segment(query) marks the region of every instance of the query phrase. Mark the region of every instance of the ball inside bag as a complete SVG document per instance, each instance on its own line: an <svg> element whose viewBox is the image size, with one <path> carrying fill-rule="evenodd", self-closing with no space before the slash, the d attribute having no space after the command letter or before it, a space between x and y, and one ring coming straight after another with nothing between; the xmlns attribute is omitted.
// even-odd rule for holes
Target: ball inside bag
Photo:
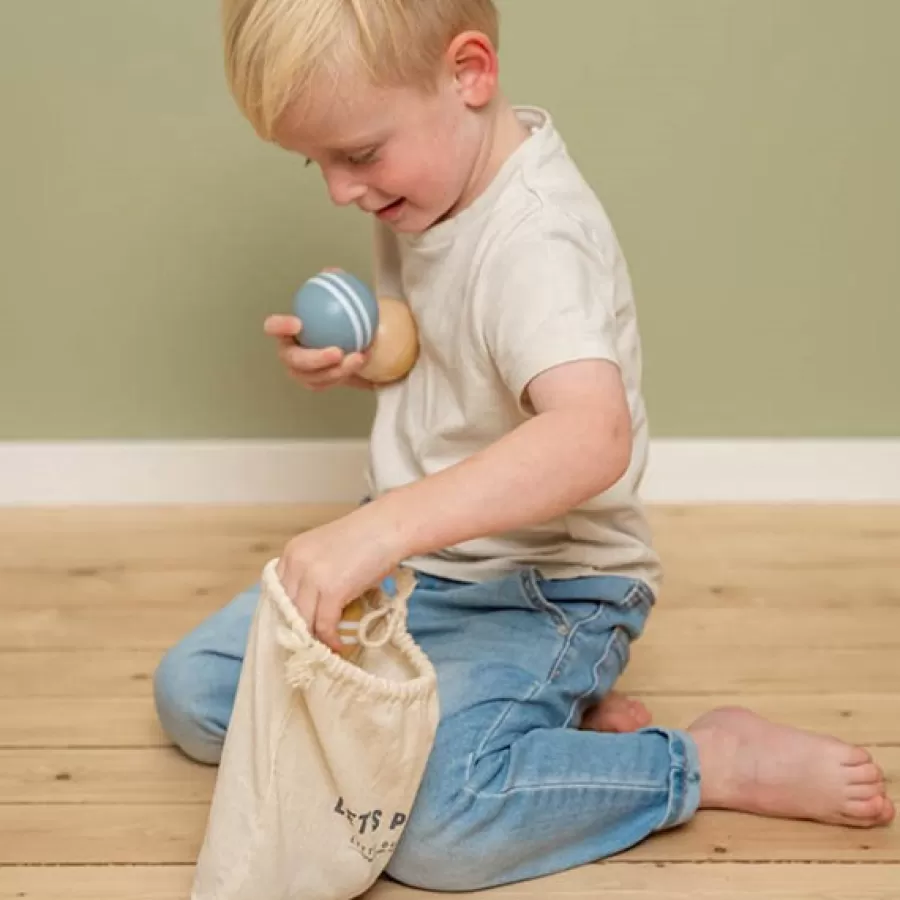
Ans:
<svg viewBox="0 0 900 900"><path fill-rule="evenodd" d="M347 353L360 352L368 348L374 340L379 326L379 308L376 298L365 284L354 276L344 272L322 272L307 281L294 296L293 313L301 320L303 327L296 340L301 346L313 349L337 347Z"/></svg>
<svg viewBox="0 0 900 900"><path fill-rule="evenodd" d="M341 657L353 662L360 652L359 634L360 622L367 611L367 605L363 596L352 601L345 609L338 627L339 636L342 644Z"/></svg>

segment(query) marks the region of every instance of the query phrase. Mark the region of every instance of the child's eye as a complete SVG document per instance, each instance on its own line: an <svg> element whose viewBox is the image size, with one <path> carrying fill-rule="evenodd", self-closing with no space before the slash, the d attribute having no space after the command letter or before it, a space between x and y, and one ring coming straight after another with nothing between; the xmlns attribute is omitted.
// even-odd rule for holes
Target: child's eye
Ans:
<svg viewBox="0 0 900 900"><path fill-rule="evenodd" d="M377 148L371 148L359 153L353 154L349 154L347 157L348 161L353 165L358 165L358 166L370 164L376 160L377 154Z"/></svg>

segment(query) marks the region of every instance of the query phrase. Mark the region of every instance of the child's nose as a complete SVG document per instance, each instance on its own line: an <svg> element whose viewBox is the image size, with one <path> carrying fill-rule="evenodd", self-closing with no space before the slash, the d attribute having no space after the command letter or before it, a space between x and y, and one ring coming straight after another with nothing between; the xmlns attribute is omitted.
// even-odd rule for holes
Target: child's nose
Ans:
<svg viewBox="0 0 900 900"><path fill-rule="evenodd" d="M327 187L332 200L336 205L345 206L355 203L365 195L367 188L349 172L345 170L335 169L325 174Z"/></svg>

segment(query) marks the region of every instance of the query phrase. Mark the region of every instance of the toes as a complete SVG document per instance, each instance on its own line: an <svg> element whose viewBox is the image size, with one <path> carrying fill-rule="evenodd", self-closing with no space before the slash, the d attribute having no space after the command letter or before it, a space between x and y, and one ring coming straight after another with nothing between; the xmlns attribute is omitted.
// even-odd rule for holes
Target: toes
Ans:
<svg viewBox="0 0 900 900"><path fill-rule="evenodd" d="M848 826L860 828L879 827L887 826L893 822L896 816L896 806L890 798L880 796L866 801L855 801L845 805L845 814L841 818L841 823Z"/></svg>
<svg viewBox="0 0 900 900"><path fill-rule="evenodd" d="M879 795L865 800L850 800L844 804L843 815L850 820L863 823L867 822L872 823L879 821L884 814L886 805L890 802L884 797Z"/></svg>
<svg viewBox="0 0 900 900"><path fill-rule="evenodd" d="M874 782L866 784L851 784L846 788L845 797L849 800L868 800L874 797L881 796L885 796L886 789L883 782Z"/></svg>
<svg viewBox="0 0 900 900"><path fill-rule="evenodd" d="M640 729L651 725L652 717L649 711L643 704L635 703L631 710L632 718Z"/></svg>
<svg viewBox="0 0 900 900"><path fill-rule="evenodd" d="M879 766L872 762L848 767L847 776L850 784L871 784L883 781L883 772Z"/></svg>
<svg viewBox="0 0 900 900"><path fill-rule="evenodd" d="M856 746L847 748L847 754L843 764L846 766L864 766L872 762L872 755L863 747Z"/></svg>
<svg viewBox="0 0 900 900"><path fill-rule="evenodd" d="M632 717L637 719L642 717L646 713L646 709L643 703L637 700L629 700L627 703L627 708Z"/></svg>
<svg viewBox="0 0 900 900"><path fill-rule="evenodd" d="M629 733L635 731L639 726L635 715L629 710L624 710L619 713L610 716L605 724L610 730L622 733Z"/></svg>
<svg viewBox="0 0 900 900"><path fill-rule="evenodd" d="M606 732L628 733L636 731L649 725L652 719L649 711L641 701L627 698L616 692L611 692L599 703L588 710L583 717L580 726L581 730L592 730Z"/></svg>

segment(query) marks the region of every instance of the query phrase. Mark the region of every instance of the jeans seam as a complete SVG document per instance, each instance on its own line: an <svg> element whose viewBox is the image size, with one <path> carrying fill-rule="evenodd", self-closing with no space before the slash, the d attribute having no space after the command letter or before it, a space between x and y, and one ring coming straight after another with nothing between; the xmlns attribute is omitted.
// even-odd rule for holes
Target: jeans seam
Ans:
<svg viewBox="0 0 900 900"><path fill-rule="evenodd" d="M545 612L568 630L572 629L572 625L564 611L560 606L548 600L538 586L536 569L523 569L520 581L523 593L533 608L541 612Z"/></svg>
<svg viewBox="0 0 900 900"><path fill-rule="evenodd" d="M496 792L477 791L467 785L464 789L476 799L500 799L523 793L543 792L558 790L618 789L626 789L648 793L669 794L668 786L635 782L601 781L594 780L589 782L577 782L534 785L515 787Z"/></svg>
<svg viewBox="0 0 900 900"><path fill-rule="evenodd" d="M524 571L522 582L523 591L527 599L540 611L545 611L560 623L565 629L565 636L550 666L546 677L537 686L534 692L529 695L529 700L538 692L547 686L557 672L562 661L571 647L574 635L583 622L573 625L563 611L557 605L546 599L536 584L536 573L533 569ZM605 606L601 604L596 612L590 617L592 622L597 616L605 614Z"/></svg>
<svg viewBox="0 0 900 900"><path fill-rule="evenodd" d="M573 631L579 630L584 626L593 623L607 614L609 605L605 602L599 600L597 603L598 607L596 611L584 619L578 622L573 627Z"/></svg>
<svg viewBox="0 0 900 900"><path fill-rule="evenodd" d="M672 753L672 745L670 741L669 801L660 827L664 827L677 819L683 806L685 794L685 788L684 784L686 773L680 754Z"/></svg>
<svg viewBox="0 0 900 900"><path fill-rule="evenodd" d="M623 630L617 625L613 630L604 648L603 652L592 668L592 681L590 689L575 699L571 705L563 727L570 727L574 719L575 711L582 702L584 698L593 694L596 690L600 680L600 670L607 660L612 652L615 645L621 641L620 636Z"/></svg>
<svg viewBox="0 0 900 900"><path fill-rule="evenodd" d="M469 783L472 778L474 767L477 761L483 758L485 746L494 735L516 705L529 701L539 694L547 682L540 682L533 685L531 689L520 699L513 699L507 702L486 732L475 751L468 756L463 787L463 791L477 796L479 792L470 787Z"/></svg>

